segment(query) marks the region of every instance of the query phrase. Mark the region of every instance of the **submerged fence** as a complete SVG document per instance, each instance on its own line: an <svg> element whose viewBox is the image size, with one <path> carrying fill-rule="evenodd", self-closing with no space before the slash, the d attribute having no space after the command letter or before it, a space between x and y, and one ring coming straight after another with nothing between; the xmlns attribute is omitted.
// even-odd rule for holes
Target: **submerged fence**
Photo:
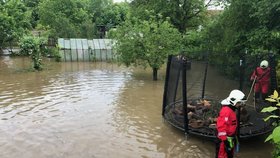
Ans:
<svg viewBox="0 0 280 158"><path fill-rule="evenodd" d="M114 40L110 39L90 39L92 40L84 39L67 39L59 38L58 41L59 51L62 61L109 61L113 59L114 57L114 52L113 48Z"/></svg>

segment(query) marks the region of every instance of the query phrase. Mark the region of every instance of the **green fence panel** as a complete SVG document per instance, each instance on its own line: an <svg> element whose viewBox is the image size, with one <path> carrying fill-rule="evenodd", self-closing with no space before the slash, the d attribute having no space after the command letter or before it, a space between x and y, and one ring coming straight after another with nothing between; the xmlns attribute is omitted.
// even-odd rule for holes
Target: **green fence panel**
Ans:
<svg viewBox="0 0 280 158"><path fill-rule="evenodd" d="M76 39L77 53L77 57L78 59L76 60L80 61L84 61L84 54L83 50L82 39Z"/></svg>
<svg viewBox="0 0 280 158"><path fill-rule="evenodd" d="M106 47L107 53L106 51L107 55L107 60L112 60L113 59L112 46L112 40L108 39L104 39L104 40Z"/></svg>
<svg viewBox="0 0 280 158"><path fill-rule="evenodd" d="M72 60L70 61L78 61L78 54L77 50L76 39L70 39L71 54L71 58Z"/></svg>
<svg viewBox="0 0 280 158"><path fill-rule="evenodd" d="M99 41L98 39L93 39L94 49L95 53L96 57L95 55L97 61L102 61L101 57L101 53Z"/></svg>
<svg viewBox="0 0 280 158"><path fill-rule="evenodd" d="M107 49L105 44L104 39L98 39L100 45L101 55L101 59L102 61L106 61L107 59Z"/></svg>
<svg viewBox="0 0 280 158"><path fill-rule="evenodd" d="M88 40L88 44L89 58L90 61L95 61L96 59L96 55L95 54L93 40Z"/></svg>
<svg viewBox="0 0 280 158"><path fill-rule="evenodd" d="M82 42L83 50L83 61L89 61L90 57L89 58L89 53L88 49L89 51L88 46L88 40L84 39L82 39L81 42Z"/></svg>
<svg viewBox="0 0 280 158"><path fill-rule="evenodd" d="M64 55L65 61L72 61L71 48L70 40L64 40L64 47L65 45L64 50Z"/></svg>

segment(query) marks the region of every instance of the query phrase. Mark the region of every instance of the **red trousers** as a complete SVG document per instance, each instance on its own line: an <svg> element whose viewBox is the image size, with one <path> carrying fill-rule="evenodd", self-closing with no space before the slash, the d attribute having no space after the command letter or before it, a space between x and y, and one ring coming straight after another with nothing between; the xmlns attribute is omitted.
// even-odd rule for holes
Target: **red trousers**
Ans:
<svg viewBox="0 0 280 158"><path fill-rule="evenodd" d="M269 82L263 81L264 82L259 82L255 83L254 90L254 91L258 93L259 92L261 92L263 94L267 94L269 89Z"/></svg>
<svg viewBox="0 0 280 158"><path fill-rule="evenodd" d="M217 158L233 158L234 153L234 149L231 149L231 151L227 151L226 149L226 145L225 145L224 141L220 142L219 145L218 150L219 148L217 155L218 153Z"/></svg>

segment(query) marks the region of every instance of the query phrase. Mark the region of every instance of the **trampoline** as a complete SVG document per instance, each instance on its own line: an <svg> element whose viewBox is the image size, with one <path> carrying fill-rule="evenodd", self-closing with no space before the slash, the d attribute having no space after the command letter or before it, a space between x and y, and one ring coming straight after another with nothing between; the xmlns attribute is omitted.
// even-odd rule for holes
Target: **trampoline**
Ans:
<svg viewBox="0 0 280 158"><path fill-rule="evenodd" d="M192 74L189 70L193 67L190 60L189 62L185 56L179 55L178 56L170 55L168 59L168 64L167 64L163 98L162 115L165 121L176 128L188 134L210 139L216 139L216 119L221 108L220 101L216 98L208 98L204 96L206 76L207 76L208 63L205 63L205 67L204 72L199 72L203 77L202 81L198 81L196 78L196 74ZM265 122L264 119L268 115L258 111L252 106L245 106L237 109L237 117L239 121L237 132L240 139L245 139L263 135L272 131L273 129L271 122ZM190 89L195 85L191 82L202 82L202 95L194 92L190 92ZM188 79L193 78L195 79Z"/></svg>

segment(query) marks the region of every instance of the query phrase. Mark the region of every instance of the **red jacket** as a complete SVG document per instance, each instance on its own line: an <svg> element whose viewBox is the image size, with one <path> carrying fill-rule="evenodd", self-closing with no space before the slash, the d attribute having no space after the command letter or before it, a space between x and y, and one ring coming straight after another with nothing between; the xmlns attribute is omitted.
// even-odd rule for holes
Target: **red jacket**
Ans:
<svg viewBox="0 0 280 158"><path fill-rule="evenodd" d="M256 81L259 82L269 82L270 78L270 69L269 67L265 69L261 68L262 67L257 67L254 71L251 76L251 80L255 80L254 79L256 76Z"/></svg>
<svg viewBox="0 0 280 158"><path fill-rule="evenodd" d="M218 138L223 141L227 139L227 136L235 136L236 134L237 123L237 119L235 111L233 109L235 108L230 108L231 105L223 105L220 111L219 115L217 119L217 123L216 125L218 133L217 134Z"/></svg>
<svg viewBox="0 0 280 158"><path fill-rule="evenodd" d="M256 80L254 88L254 92L260 92L264 94L267 94L269 90L270 77L270 73L271 69L269 67L265 69L260 68L262 67L257 67L254 71L251 76L251 80L255 80L254 79L256 76Z"/></svg>

